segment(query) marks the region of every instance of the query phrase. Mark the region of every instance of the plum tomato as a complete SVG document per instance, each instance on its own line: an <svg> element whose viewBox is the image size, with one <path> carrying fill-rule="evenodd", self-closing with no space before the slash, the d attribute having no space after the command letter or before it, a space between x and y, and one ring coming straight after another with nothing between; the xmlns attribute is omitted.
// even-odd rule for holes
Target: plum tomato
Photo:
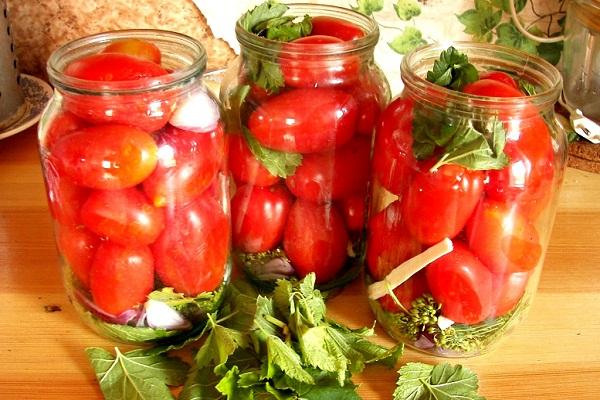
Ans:
<svg viewBox="0 0 600 400"><path fill-rule="evenodd" d="M398 305L395 301L389 294L382 297L378 300L383 310L394 313L403 312L412 309L412 302L424 294L428 291L425 271L421 270L409 278L409 279L393 290L394 295L403 307Z"/></svg>
<svg viewBox="0 0 600 400"><path fill-rule="evenodd" d="M357 134L370 137L372 136L378 122L386 100L380 92L376 88L370 77L367 76L354 86L351 92L358 104L358 113L356 129Z"/></svg>
<svg viewBox="0 0 600 400"><path fill-rule="evenodd" d="M84 225L91 231L116 243L127 245L146 245L154 242L165 227L165 219L163 210L155 207L151 204L143 193L136 188L117 190L96 190L91 193L81 209L81 219Z"/></svg>
<svg viewBox="0 0 600 400"><path fill-rule="evenodd" d="M467 224L466 231L469 246L475 255L495 274L503 274L527 271L533 269L541 258L542 248L537 230L531 221L527 219L516 205L509 203L503 203L487 199L482 201Z"/></svg>
<svg viewBox="0 0 600 400"><path fill-rule="evenodd" d="M374 155L372 163L373 173L380 185L393 194L401 194L405 187L412 173L413 167L416 161L413 154L412 146L413 142L412 135L413 105L410 99L397 98L383 112L376 133L374 148Z"/></svg>
<svg viewBox="0 0 600 400"><path fill-rule="evenodd" d="M245 185L238 188L231 202L231 210L233 245L240 251L254 253L263 252L273 249L281 242L285 225L289 211L293 201L290 193L284 186L280 185L265 187Z"/></svg>
<svg viewBox="0 0 600 400"><path fill-rule="evenodd" d="M65 69L64 74L71 77L91 81L112 82L129 81L160 76L169 74L168 72L155 62L149 61L132 55L120 53L98 53L86 56L71 62Z"/></svg>
<svg viewBox="0 0 600 400"><path fill-rule="evenodd" d="M525 292L528 280L530 276L530 272L518 272L502 275L493 275L493 308L492 315L495 317L499 317L513 310L522 297Z"/></svg>
<svg viewBox="0 0 600 400"><path fill-rule="evenodd" d="M182 205L190 202L200 195L213 181L225 157L225 139L221 124L214 131L198 133L184 130L169 125L157 136L158 154L158 163L151 175L143 183L143 190L151 201L157 208L175 204Z"/></svg>
<svg viewBox="0 0 600 400"><path fill-rule="evenodd" d="M343 40L333 36L319 35L312 35L299 38L291 42L285 43L280 54L279 63L286 86L298 88L308 88L342 86L349 86L358 81L360 72L360 58L355 55L325 55L320 52L323 47L339 44L343 44Z"/></svg>
<svg viewBox="0 0 600 400"><path fill-rule="evenodd" d="M156 166L158 158L158 148L152 136L144 131L131 126L116 124L108 124L85 127L57 140L51 153L59 172L69 177L75 184L92 188L111 190L132 187L140 183L150 175Z"/></svg>
<svg viewBox="0 0 600 400"><path fill-rule="evenodd" d="M461 232L482 197L484 186L485 172L476 170L470 170L458 165L446 164L433 171L429 170L431 162L421 162L411 181L408 186L403 198L402 218L409 232L422 243L430 245L438 242L445 238L453 238Z"/></svg>
<svg viewBox="0 0 600 400"><path fill-rule="evenodd" d="M223 280L226 268L229 247L230 229L228 217L215 199L207 194L203 194L197 199L183 207L167 210L165 228L152 247L156 262L156 271L162 283L166 286L173 287L175 291L190 296L196 296L201 293L216 290Z"/></svg>
<svg viewBox="0 0 600 400"><path fill-rule="evenodd" d="M352 96L343 91L329 88L311 88L290 90L272 98L261 105L249 116L248 127L252 133L263 146L273 149L288 152L310 153L330 150L349 141L354 133L357 116L357 103Z"/></svg>
<svg viewBox="0 0 600 400"><path fill-rule="evenodd" d="M366 196L363 194L356 194L340 199L337 203L338 207L342 214L346 223L347 229L352 232L358 232L364 229L366 212Z"/></svg>
<svg viewBox="0 0 600 400"><path fill-rule="evenodd" d="M398 200L386 206L386 208L371 216L368 223L366 257L366 262L368 270L371 276L377 281L384 279L391 271L405 261L422 252L422 245L415 239L411 235L407 230L402 220L401 209L401 204Z"/></svg>
<svg viewBox="0 0 600 400"><path fill-rule="evenodd" d="M46 149L51 150L55 142L61 137L85 127L87 124L80 118L69 112L61 112L49 122L50 125L42 142L43 145Z"/></svg>
<svg viewBox="0 0 600 400"><path fill-rule="evenodd" d="M234 179L238 183L247 183L258 186L270 186L277 183L281 180L278 176L271 174L253 154L248 146L246 141L241 134L232 134L227 136L229 141L229 167Z"/></svg>
<svg viewBox="0 0 600 400"><path fill-rule="evenodd" d="M480 79L474 82L468 84L463 88L463 92L469 94L480 96L493 97L523 97L523 94L517 87L499 80L489 78L487 79Z"/></svg>
<svg viewBox="0 0 600 400"><path fill-rule="evenodd" d="M492 274L462 242L453 241L454 247L453 251L430 263L425 269L428 286L434 299L441 304L441 314L455 322L466 324L475 324L481 322L490 315L492 308Z"/></svg>
<svg viewBox="0 0 600 400"><path fill-rule="evenodd" d="M344 41L351 41L365 36L365 32L358 26L342 19L328 16L315 16L311 18L312 28L311 35L324 35L336 37Z"/></svg>
<svg viewBox="0 0 600 400"><path fill-rule="evenodd" d="M73 273L85 288L89 288L90 280L90 270L97 249L100 243L100 239L82 225L74 226L66 226L58 225L58 247L62 255Z"/></svg>
<svg viewBox="0 0 600 400"><path fill-rule="evenodd" d="M55 167L56 162L51 158L45 158L43 162L46 173L45 175L49 208L52 217L62 225L76 225L81 223L80 214L80 210L90 191L90 189L76 185L65 176L60 175Z"/></svg>
<svg viewBox="0 0 600 400"><path fill-rule="evenodd" d="M516 89L520 89L512 76L505 72L492 70L492 71L483 72L479 76L479 80L486 80L486 79L498 81L508 85Z"/></svg>
<svg viewBox="0 0 600 400"><path fill-rule="evenodd" d="M154 282L154 261L150 249L146 246L126 246L104 241L97 249L90 271L90 287L93 301L99 308L115 316L144 302L153 288Z"/></svg>
<svg viewBox="0 0 600 400"><path fill-rule="evenodd" d="M292 205L284 232L283 247L295 270L298 277L302 278L312 271L316 274L316 283L320 284L330 281L341 271L347 258L347 247L349 238L344 223L343 218L333 204L319 205L299 199Z"/></svg>
<svg viewBox="0 0 600 400"><path fill-rule="evenodd" d="M286 179L286 184L292 193L299 198L319 203L323 203L347 197L354 194L366 194L367 185L369 174L370 150L370 139L366 137L356 137L349 142L333 151L308 154L304 155L301 165L296 169L295 174Z"/></svg>
<svg viewBox="0 0 600 400"><path fill-rule="evenodd" d="M161 51L155 44L148 41L134 38L125 39L112 42L103 49L102 53L118 53L125 54L147 60L159 65L161 64Z"/></svg>

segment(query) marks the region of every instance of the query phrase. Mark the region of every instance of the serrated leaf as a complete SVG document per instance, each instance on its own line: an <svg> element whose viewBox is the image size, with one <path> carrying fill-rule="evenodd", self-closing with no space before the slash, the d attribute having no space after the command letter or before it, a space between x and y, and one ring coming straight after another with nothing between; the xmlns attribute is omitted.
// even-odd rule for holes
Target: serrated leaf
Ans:
<svg viewBox="0 0 600 400"><path fill-rule="evenodd" d="M253 400L254 398L252 389L248 388L241 387L238 383L239 374L239 370L237 366L233 366L225 375L219 382L215 387L219 392L226 396L227 400Z"/></svg>
<svg viewBox="0 0 600 400"><path fill-rule="evenodd" d="M457 16L459 22L465 26L464 32L473 36L478 40L490 42L491 38L490 32L500 23L502 16L502 11L495 9L490 1L486 0L475 0L475 8L467 10L461 14Z"/></svg>
<svg viewBox="0 0 600 400"><path fill-rule="evenodd" d="M289 20L275 21L271 20L267 26L266 31L266 36L268 39L287 42L309 35L312 30L311 16L305 15L301 21L297 22L293 22L293 19Z"/></svg>
<svg viewBox="0 0 600 400"><path fill-rule="evenodd" d="M374 12L381 11L384 5L384 0L357 0L357 6L351 6L352 9L368 16Z"/></svg>
<svg viewBox="0 0 600 400"><path fill-rule="evenodd" d="M431 82L440 86L447 87L456 90L460 90L467 84L478 80L479 76L477 69L469 61L467 56L451 46L440 54L439 59L434 61L434 64L431 70L427 72L426 79Z"/></svg>
<svg viewBox="0 0 600 400"><path fill-rule="evenodd" d="M396 36L391 42L388 42L389 47L397 53L404 55L415 49L420 46L427 44L426 40L424 40L422 36L422 32L418 29L411 26L407 26L400 35Z"/></svg>
<svg viewBox="0 0 600 400"><path fill-rule="evenodd" d="M279 89L285 86L284 77L279 64L273 61L259 58L252 56L245 56L246 63L251 80L257 85L261 87L270 93L277 93Z"/></svg>
<svg viewBox="0 0 600 400"><path fill-rule="evenodd" d="M217 366L224 364L233 353L240 347L244 347L248 345L248 339L244 332L228 328L211 321L212 326L208 337L198 351L195 357L195 362L199 368L206 367L213 364Z"/></svg>
<svg viewBox="0 0 600 400"><path fill-rule="evenodd" d="M419 3L415 0L398 0L393 6L396 13L399 18L404 21L407 21L421 14L421 7Z"/></svg>
<svg viewBox="0 0 600 400"><path fill-rule="evenodd" d="M276 310L284 316L282 317L289 319L290 316L293 310L289 310L292 304L292 284L290 280L284 279L280 279L282 280L277 280L276 285L273 291L272 296L273 300L273 304Z"/></svg>
<svg viewBox="0 0 600 400"><path fill-rule="evenodd" d="M240 19L241 26L249 32L258 33L253 29L257 26L271 19L281 17L288 9L287 5L277 2L271 1L267 1L246 12Z"/></svg>
<svg viewBox="0 0 600 400"><path fill-rule="evenodd" d="M303 321L311 326L315 326L319 324L323 321L325 315L326 309L324 298L319 290L315 289L316 277L315 273L309 273L298 285L298 290L301 295L300 297L295 296L294 299L296 304L295 307L296 311L302 315Z"/></svg>
<svg viewBox="0 0 600 400"><path fill-rule="evenodd" d="M300 348L304 362L309 366L330 372L337 372L338 376L338 382L341 386L346 378L346 372L348 369L348 360L340 350L336 343L331 340L328 331L329 327L325 326L317 326L319 327L303 328L299 334L299 338Z"/></svg>
<svg viewBox="0 0 600 400"><path fill-rule="evenodd" d="M206 367L204 368L193 368L190 372L183 388L179 395L177 400L221 400L225 398L215 387L219 382L222 379L213 372L213 368Z"/></svg>
<svg viewBox="0 0 600 400"><path fill-rule="evenodd" d="M328 400L332 399L339 400L361 400L356 391L356 387L350 379L350 375L342 384L339 383L335 373L320 371L316 369L308 368L307 371L313 378L315 382L314 385L302 383L290 378L289 376L284 375L275 380L275 386L280 389L285 390L291 390L295 393L297 393L299 398L303 400Z"/></svg>
<svg viewBox="0 0 600 400"><path fill-rule="evenodd" d="M299 153L282 152L264 147L255 139L250 130L245 127L241 127L247 143L252 153L271 174L284 178L294 175L297 167L301 165L302 161L302 155Z"/></svg>
<svg viewBox="0 0 600 400"><path fill-rule="evenodd" d="M268 369L268 377L273 378L276 373L275 365L292 378L300 382L314 384L314 380L309 373L305 371L302 365L300 357L292 348L287 345L277 336L269 336L266 343L267 347Z"/></svg>
<svg viewBox="0 0 600 400"><path fill-rule="evenodd" d="M254 321L253 328L259 334L263 337L268 336L275 336L279 333L277 331L278 327L271 322L269 318L274 318L274 311L272 299L264 296L259 296L256 300L256 312L254 317Z"/></svg>
<svg viewBox="0 0 600 400"><path fill-rule="evenodd" d="M520 32L512 22L506 22L499 25L496 30L497 36L496 44L503 45L525 51L531 54L537 55L537 42L527 38Z"/></svg>

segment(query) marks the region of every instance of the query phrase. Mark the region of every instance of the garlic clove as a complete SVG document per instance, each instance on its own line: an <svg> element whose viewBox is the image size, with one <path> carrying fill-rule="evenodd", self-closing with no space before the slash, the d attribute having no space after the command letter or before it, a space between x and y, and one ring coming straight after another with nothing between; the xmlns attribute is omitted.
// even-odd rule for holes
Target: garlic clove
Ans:
<svg viewBox="0 0 600 400"><path fill-rule="evenodd" d="M185 319L181 314L166 304L160 301L150 299L144 304L146 321L148 326L153 328L172 329L186 329L191 327L190 322Z"/></svg>
<svg viewBox="0 0 600 400"><path fill-rule="evenodd" d="M195 132L208 132L214 130L219 122L220 116L219 107L215 100L204 90L198 90L179 102L170 119L170 124L178 128Z"/></svg>

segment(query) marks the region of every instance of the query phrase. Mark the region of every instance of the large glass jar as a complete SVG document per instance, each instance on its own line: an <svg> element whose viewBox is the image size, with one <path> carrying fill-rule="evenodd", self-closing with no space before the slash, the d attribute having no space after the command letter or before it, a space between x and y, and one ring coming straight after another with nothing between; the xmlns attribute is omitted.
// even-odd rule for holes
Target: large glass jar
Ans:
<svg viewBox="0 0 600 400"><path fill-rule="evenodd" d="M143 343L196 334L207 314L217 308L230 272L230 222L224 129L217 100L205 87L202 77L206 62L205 49L192 38L172 32L153 30L130 30L104 33L76 40L56 50L48 61L48 73L55 90L54 98L43 114L39 127L39 145L50 210L52 215L67 294L82 319L96 331L118 341Z"/></svg>
<svg viewBox="0 0 600 400"><path fill-rule="evenodd" d="M389 86L381 71L374 63L373 51L379 36L377 24L370 18L351 10L333 6L291 3L285 15L300 21L307 15L312 18L308 35L289 42L272 40L247 30L247 21L243 16L236 25L236 34L241 46L241 54L236 64L227 70L221 90L221 96L227 115L230 144L229 164L236 186L232 202L232 230L235 259L254 283L268 289L275 279L295 277L300 278L311 272L315 272L317 285L322 290L339 287L358 276L364 251L364 225L372 134L379 114L389 99Z"/></svg>
<svg viewBox="0 0 600 400"><path fill-rule="evenodd" d="M488 44L458 43L457 47L479 71L479 80L457 91L431 83L426 77L443 50L439 45L426 46L406 56L401 63L401 75L405 88L400 97L392 102L384 112L375 139L366 260L370 302L378 320L392 337L420 350L442 356L472 356L487 351L521 318L530 305L541 271L554 219L556 202L565 167L566 153L566 134L555 120L553 108L561 89L561 76L554 67L540 58L511 49Z"/></svg>

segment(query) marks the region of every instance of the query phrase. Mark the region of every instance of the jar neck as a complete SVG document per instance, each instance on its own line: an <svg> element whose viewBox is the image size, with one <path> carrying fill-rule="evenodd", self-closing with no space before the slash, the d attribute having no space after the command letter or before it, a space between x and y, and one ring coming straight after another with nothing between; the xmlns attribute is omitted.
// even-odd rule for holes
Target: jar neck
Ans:
<svg viewBox="0 0 600 400"><path fill-rule="evenodd" d="M315 45L311 44L301 44L272 40L259 36L244 29L241 23L241 19L237 21L235 29L237 38L241 46L242 53L250 53L256 56L273 59L278 58L288 58L297 59L305 57L320 57L329 58L344 57L348 55L356 55L364 57L371 57L379 38L379 31L377 23L371 18L355 11L336 6L313 4L294 3L286 4L289 8L286 15L302 18L304 15L317 16L326 16L340 19L355 25L365 32L364 36L354 40L337 43L331 43Z"/></svg>
<svg viewBox="0 0 600 400"><path fill-rule="evenodd" d="M174 32L148 29L128 30L112 31L80 38L65 45L56 50L50 57L47 64L47 70L50 82L60 91L82 94L106 94L113 95L133 94L141 92L170 90L184 86L201 77L206 67L207 60L206 51L200 43L191 37ZM152 77L129 81L93 81L76 78L65 75L64 71L71 62L86 56L99 53L109 44L113 42L133 38L144 40L155 44L161 52L161 66L170 73L164 76Z"/></svg>
<svg viewBox="0 0 600 400"><path fill-rule="evenodd" d="M437 85L425 79L426 73L433 68L434 62L446 48L438 44L425 46L409 54L403 58L401 65L401 77L405 85L405 89L412 98L422 104L434 108L439 108L441 103L450 107L454 115L467 117L475 114L494 115L500 113L518 113L533 104L539 111L544 112L552 111L562 89L562 79L558 70L548 62L536 56L520 51L505 47L483 43L463 42L458 42L453 44L458 51L468 56L470 62L481 72L492 70L499 70L507 72L534 85L537 93L531 96L515 97L496 97L476 96L448 89Z"/></svg>

